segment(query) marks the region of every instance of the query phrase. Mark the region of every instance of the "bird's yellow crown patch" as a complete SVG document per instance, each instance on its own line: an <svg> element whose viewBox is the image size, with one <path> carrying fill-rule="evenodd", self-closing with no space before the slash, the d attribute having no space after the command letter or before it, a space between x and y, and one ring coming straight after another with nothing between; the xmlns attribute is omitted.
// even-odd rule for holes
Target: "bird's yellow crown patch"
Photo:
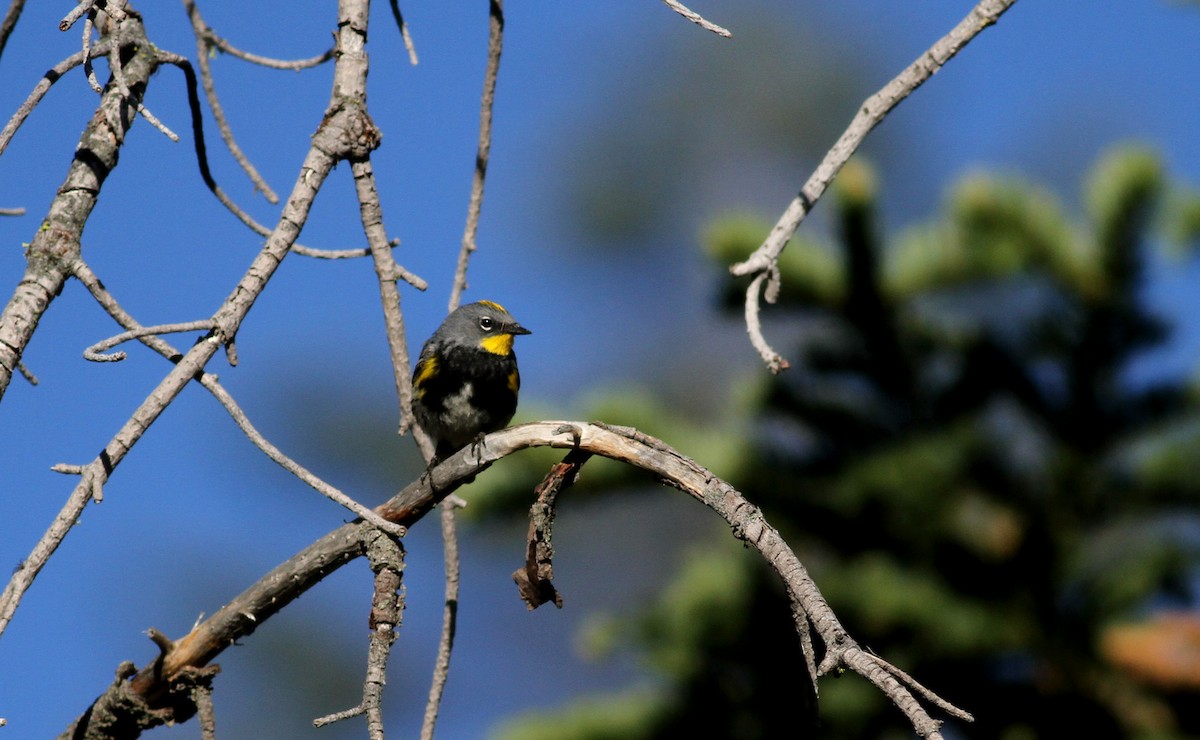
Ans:
<svg viewBox="0 0 1200 740"><path fill-rule="evenodd" d="M507 313L507 310L501 305L493 301L487 300L482 300L477 303L492 308L499 311Z"/></svg>

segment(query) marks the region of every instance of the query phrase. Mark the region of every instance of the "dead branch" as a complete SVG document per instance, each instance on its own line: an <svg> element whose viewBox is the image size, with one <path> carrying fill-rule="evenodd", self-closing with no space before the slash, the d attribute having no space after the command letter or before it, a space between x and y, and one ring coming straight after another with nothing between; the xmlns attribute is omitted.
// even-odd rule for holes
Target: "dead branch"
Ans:
<svg viewBox="0 0 1200 740"><path fill-rule="evenodd" d="M466 286L466 273L471 254L477 249L476 237L490 152L492 121L496 85L503 42L504 18L502 0L489 0L489 37L486 67L481 102L479 135L466 223L452 287L448 310L453 312L458 306Z"/></svg>
<svg viewBox="0 0 1200 740"><path fill-rule="evenodd" d="M881 689L906 716L921 737L940 738L939 724L922 705L922 699L967 720L970 715L939 699L860 647L844 628L795 554L759 510L730 485L659 440L629 428L582 422L543 421L512 427L486 436L479 444L468 446L428 471L375 511L388 520L410 528L457 488L505 456L530 447L548 446L606 457L643 469L712 509L730 525L732 534L759 552L781 578L790 597L798 634L813 630L822 641L826 653L819 670L822 676L842 667L859 673ZM336 529L282 564L172 644L173 648L157 662L140 670L122 689L143 698L151 708L159 707L171 678L188 667L204 667L235 641L248 635L270 617L346 562L365 554L363 525L351 522ZM108 710L107 694L98 699Z"/></svg>
<svg viewBox="0 0 1200 740"><path fill-rule="evenodd" d="M866 100L842 134L783 213L764 242L745 260L730 267L731 274L739 276L776 273L779 256L800 225L841 169L863 142L868 134L902 101L931 77L983 30L997 22L998 18L1017 0L981 0L967 16L916 60L880 90ZM765 340L760 327L748 325L747 330L753 344L770 370L775 373L785 368L782 358ZM768 281L766 295L759 291L760 280L746 293L746 317L757 316L760 298L765 297L768 303L774 303L778 292L776 278Z"/></svg>

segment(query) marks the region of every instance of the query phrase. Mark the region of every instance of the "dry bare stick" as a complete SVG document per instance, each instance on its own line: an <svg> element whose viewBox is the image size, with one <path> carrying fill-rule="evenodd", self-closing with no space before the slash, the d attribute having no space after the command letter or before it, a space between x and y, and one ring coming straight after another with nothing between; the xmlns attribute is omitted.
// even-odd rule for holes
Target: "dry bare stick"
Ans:
<svg viewBox="0 0 1200 740"><path fill-rule="evenodd" d="M208 29L208 40L218 50L247 62L273 69L295 71L316 67L334 58L335 49L331 48L320 54L308 58L293 60L281 60L258 55L248 52L234 46L225 39Z"/></svg>
<svg viewBox="0 0 1200 740"><path fill-rule="evenodd" d="M0 155L4 152L17 131L48 91L51 86L67 72L83 63L84 59L83 51L77 53L61 61L45 73L22 104L9 120L0 134ZM90 49L89 53L93 56L102 56L108 53L109 45L108 41L103 41Z"/></svg>
<svg viewBox="0 0 1200 740"><path fill-rule="evenodd" d="M663 0L664 3L673 10L694 23L720 36L728 38L732 36L731 32L724 28L708 21L676 0Z"/></svg>
<svg viewBox="0 0 1200 740"><path fill-rule="evenodd" d="M94 362L118 362L126 359L126 353L122 351L110 354L106 351L127 341L144 336L204 330L212 330L215 326L211 319L197 321L158 325L148 327L140 326L96 343L85 349L83 353L84 358Z"/></svg>
<svg viewBox="0 0 1200 740"><path fill-rule="evenodd" d="M428 287L425 281L400 267L395 261L382 219L382 210L371 161L366 158L350 162L358 200L361 219L378 280L385 328L391 357L399 407L400 433L404 433L411 423L411 407L413 395L405 329L397 280L403 279L418 290L424 290ZM433 445L423 433L417 439L427 460L432 455Z"/></svg>
<svg viewBox="0 0 1200 740"><path fill-rule="evenodd" d="M866 99L848 126L809 178L799 193L787 207L763 243L746 260L729 267L732 275L743 276L777 270L779 256L804 219L841 169L873 129L903 100L926 81L982 31L997 22L998 18L1017 0L981 0L967 16L902 72L872 96ZM772 350L759 329L747 327L749 337L772 373L781 370L778 353ZM757 314L761 294L756 290L747 293L746 314ZM774 303L773 297L767 295L767 303Z"/></svg>
<svg viewBox="0 0 1200 740"><path fill-rule="evenodd" d="M398 0L389 0L394 19L401 34L403 42L408 53L411 65L416 66L418 63L418 58L415 46L410 35L408 26L403 19Z"/></svg>
<svg viewBox="0 0 1200 740"><path fill-rule="evenodd" d="M459 558L455 516L447 514L447 510L466 505L463 500L454 495L449 495L441 503L440 521L443 546L444 572L444 613L435 662L420 735L421 740L432 740L448 675L454 640L456 634L461 566Z"/></svg>
<svg viewBox="0 0 1200 740"><path fill-rule="evenodd" d="M939 739L938 724L922 706L924 698L946 711L969 721L970 715L939 699L881 659L864 651L847 633L798 558L757 507L748 502L736 489L662 442L632 429L581 422L543 421L515 426L486 436L480 444L468 446L436 465L375 511L386 519L410 528L463 483L503 457L529 447L547 446L607 457L644 470L714 510L729 524L733 535L758 551L781 578L789 595L797 631L814 630L826 648L819 672L823 675L842 667L860 673L882 690L908 718L920 736ZM231 644L247 635L338 567L364 554L364 525L350 522L329 533L266 575L172 645L171 650L133 676L120 696L104 694L93 707L111 707L113 702L135 696L145 700L147 709L159 709L172 678L186 669L206 666Z"/></svg>
<svg viewBox="0 0 1200 740"><path fill-rule="evenodd" d="M141 100L133 100L124 79L120 54L122 30L124 26L124 22L111 17L107 24L108 34L113 40L108 57L110 70L113 79L124 96L133 102L138 112L153 126L174 142L179 142L179 136L167 127L154 115L148 109Z"/></svg>
<svg viewBox="0 0 1200 740"><path fill-rule="evenodd" d="M237 285L212 318L216 327L209 337L190 348L103 449L99 456L85 467L87 472L29 558L17 569L0 597L0 633L8 625L25 591L78 518L86 504L149 427L226 342L234 338L241 323L296 240L316 194L337 160L363 156L378 144L378 135L361 106L365 96L365 67L357 73L364 81L357 88L353 83L354 75L343 70L340 58L331 105L316 130L294 186L274 231ZM161 54L134 54L126 71L142 82L161 59ZM69 257L64 269L79 258L78 233L64 248ZM6 323L0 322L0 353L7 347L23 347L28 338L5 344ZM138 34L132 38L139 48L151 49L138 24ZM111 84L104 100L115 98L121 104L119 91ZM343 4L361 10L361 0L342 0ZM89 197L93 200L100 186L93 182ZM5 384L12 373L10 368L7 376L0 375ZM12 366L0 363L0 371ZM85 167L97 168L90 160ZM117 142L122 138L109 132ZM53 226L53 209L49 221Z"/></svg>
<svg viewBox="0 0 1200 740"><path fill-rule="evenodd" d="M79 4L70 11L59 23L59 30L65 32L78 20L92 11L95 4L95 0L80 0Z"/></svg>
<svg viewBox="0 0 1200 740"><path fill-rule="evenodd" d="M530 510L530 524L527 537L525 565L514 572L512 577L518 588L519 594L530 610L548 602L553 602L558 609L563 607L562 597L553 584L553 565L552 527L556 512L557 496L576 482L579 471L592 455L577 449L570 451L562 462L556 463L535 490L536 499Z"/></svg>
<svg viewBox="0 0 1200 740"><path fill-rule="evenodd" d="M202 179L207 187L228 210L245 225L260 236L270 236L271 230L258 222L232 200L216 182L209 167L197 86L196 74L189 60L181 56L161 50L156 50L157 60L161 63L170 64L178 68L184 73L191 117L195 152ZM318 250L295 243L290 250L296 253L329 259L365 257L369 250L365 249L339 250Z"/></svg>
<svg viewBox="0 0 1200 740"><path fill-rule="evenodd" d="M368 737L372 740L384 740L382 713L382 692L386 682L386 668L392 645L401 622L403 603L401 593L404 562L403 549L399 542L380 532L368 533L365 550L375 576L372 606L369 623L370 637L367 668L362 700L356 707L313 720L314 727L319 727L363 714L367 717Z"/></svg>
<svg viewBox="0 0 1200 740"><path fill-rule="evenodd" d="M27 268L11 299L0 315L0 398L4 395L16 365L43 315L69 276L70 266L79 253L79 241L85 222L96 202L104 180L117 162L119 151L133 119L119 90L110 85L82 135L64 181L51 205L46 218L31 240L26 252ZM82 62L85 57L80 53L59 64L45 75L0 135L0 152L12 136L53 82L62 72ZM139 96L154 66L151 60L137 60L127 71Z"/></svg>
<svg viewBox="0 0 1200 740"><path fill-rule="evenodd" d="M466 221L449 302L448 310L452 312L460 305L462 294L467 286L467 270L471 254L477 249L476 241L490 151L495 92L503 46L504 16L502 0L489 0L489 35L485 73L481 98L479 135ZM459 570L457 547L456 507L447 501L440 510L446 582L442 630L421 732L422 740L432 739L448 674L457 621ZM423 448L427 460L432 460L432 451Z"/></svg>
<svg viewBox="0 0 1200 740"><path fill-rule="evenodd" d="M0 24L0 55L2 55L8 40L14 30L22 12L25 4L25 0L12 0Z"/></svg>
<svg viewBox="0 0 1200 740"><path fill-rule="evenodd" d="M193 0L182 0L192 25L197 47L197 58L202 84L221 137L235 160L247 175L256 189L262 192L267 201L272 204L278 204L278 197L250 161L236 141L217 95L208 52L213 46L214 31L204 22Z"/></svg>
<svg viewBox="0 0 1200 740"><path fill-rule="evenodd" d="M486 175L490 152L492 121L496 85L503 44L504 18L502 0L489 0L489 30L488 57L481 99L480 122L478 142L466 223L449 302L449 311L454 311L459 306L462 294L466 287L466 276L470 255L477 249L476 237L483 198Z"/></svg>
<svg viewBox="0 0 1200 740"><path fill-rule="evenodd" d="M212 373L202 372L198 380L223 406L247 438L272 460L318 492L374 525L395 536L404 536L403 528L384 520L348 495L323 480L283 453L266 439L252 424L245 413ZM123 341L136 338L169 360L178 361L183 355L159 336L163 327L143 327L125 311L98 279L84 260L79 259L74 266L73 274L89 291L97 301L126 331L118 337ZM53 468L58 472L81 474L84 469L80 466L59 465ZM193 322L191 327L177 330L185 331L201 328L211 328L212 321Z"/></svg>
<svg viewBox="0 0 1200 740"><path fill-rule="evenodd" d="M93 57L90 53L92 42L92 35L94 24L94 13L89 13L85 20L82 32L82 53L84 60L84 71L86 80L93 91L99 94L103 94L103 88L96 77L93 66L91 61Z"/></svg>

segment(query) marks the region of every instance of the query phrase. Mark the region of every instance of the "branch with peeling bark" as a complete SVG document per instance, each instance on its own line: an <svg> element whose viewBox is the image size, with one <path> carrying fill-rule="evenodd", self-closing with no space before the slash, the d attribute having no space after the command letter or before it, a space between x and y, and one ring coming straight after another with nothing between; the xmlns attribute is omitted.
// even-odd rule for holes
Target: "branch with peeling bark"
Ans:
<svg viewBox="0 0 1200 740"><path fill-rule="evenodd" d="M930 715L927 704L966 721L970 715L940 698L899 669L862 648L842 626L799 559L758 508L732 486L661 441L629 428L582 422L544 421L512 427L489 435L444 460L374 511L389 521L409 528L462 485L503 457L528 448L546 446L570 450L556 480L567 482L588 456L599 455L640 468L713 510L728 523L734 536L759 552L781 579L791 600L795 625L816 684L816 678L842 669L857 672L882 690L907 717L920 737L939 738L940 721ZM161 711L173 677L187 670L205 667L228 647L247 635L334 570L366 553L374 528L351 522L326 535L272 571L181 638L172 642L167 653L97 700L106 713L118 699L130 705L129 696L139 697L147 711ZM809 632L821 639L825 656L817 665ZM561 484L551 482L549 487L560 491ZM538 527L549 527L547 518Z"/></svg>
<svg viewBox="0 0 1200 740"><path fill-rule="evenodd" d="M753 345L770 371L777 374L789 365L768 343L757 320L761 299L774 304L779 291L778 260L786 245L845 164L861 145L869 133L902 101L931 77L983 30L997 22L998 18L1017 0L981 0L962 21L884 87L866 100L837 141L827 153L798 194L789 204L762 244L745 260L730 267L733 276L757 275L746 297L747 332Z"/></svg>

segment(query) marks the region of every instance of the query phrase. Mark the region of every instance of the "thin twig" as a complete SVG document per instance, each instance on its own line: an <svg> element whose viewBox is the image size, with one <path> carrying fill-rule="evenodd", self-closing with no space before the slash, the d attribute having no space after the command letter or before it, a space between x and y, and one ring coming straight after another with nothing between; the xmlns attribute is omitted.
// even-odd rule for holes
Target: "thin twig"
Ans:
<svg viewBox="0 0 1200 740"><path fill-rule="evenodd" d="M403 528L384 520L343 492L327 483L276 448L252 424L245 413L212 373L201 373L199 381L224 407L247 438L272 460L318 492L376 526L395 536L404 536ZM183 355L159 337L172 325L153 327L142 327L120 305L83 260L77 260L73 273L107 312L127 331L120 335L89 349L108 349L120 342L136 338L169 360L176 361ZM212 327L213 321L192 322L192 326L173 325L172 331L187 331ZM57 472L80 474L83 468L61 464L52 468Z"/></svg>
<svg viewBox="0 0 1200 740"><path fill-rule="evenodd" d="M456 634L461 566L458 552L455 510L458 504L450 499L458 497L449 497L441 503L440 519L443 548L445 583L442 628L420 735L421 740L433 740L442 698L448 678L454 639Z"/></svg>
<svg viewBox="0 0 1200 740"><path fill-rule="evenodd" d="M410 35L408 26L405 22L402 15L398 0L389 0L394 19L401 34L403 42L409 55L411 65L417 66L418 59L414 44Z"/></svg>
<svg viewBox="0 0 1200 740"><path fill-rule="evenodd" d="M1017 0L981 0L963 20L885 86L864 102L848 126L809 178L799 193L787 207L763 243L745 260L730 267L731 275L740 276L777 270L779 256L804 219L841 169L870 133L896 106L940 69L976 36L994 23ZM766 342L761 333L756 337L763 344L755 346L770 369L773 359L780 356ZM760 291L747 291L746 315L757 314Z"/></svg>
<svg viewBox="0 0 1200 740"><path fill-rule="evenodd" d="M25 0L12 0L6 13L2 21L0 21L0 55L2 55L7 43L19 20L25 4Z"/></svg>
<svg viewBox="0 0 1200 740"><path fill-rule="evenodd" d="M364 158L350 162L358 201L361 220L377 276L386 335L392 362L394 380L399 408L400 432L406 431L411 420L412 388L405 327L401 305L401 295L395 280L402 277L419 290L427 289L426 282L402 269L395 261L383 222L382 209L371 160ZM422 434L417 439L423 439L422 448L428 447L427 460L432 454L432 443Z"/></svg>
<svg viewBox="0 0 1200 740"><path fill-rule="evenodd" d="M230 394L218 383L214 381L204 385L225 408L238 426L251 442L272 460L315 490L377 527L394 536L401 537L405 534L404 528L383 519L369 509L338 489L324 481L307 469L283 453L265 438L252 424Z"/></svg>
<svg viewBox="0 0 1200 740"><path fill-rule="evenodd" d="M157 55L159 62L175 66L184 72L189 106L191 111L194 145L197 161L203 181L216 198L241 222L260 236L270 236L273 231L258 222L232 200L217 183L209 167L198 92L197 77L189 60L174 53L158 50ZM360 249L337 251L322 251L296 244L292 246L292 251L302 254L330 259L351 258L365 256L367 249Z"/></svg>
<svg viewBox="0 0 1200 740"><path fill-rule="evenodd" d="M29 370L23 361L17 362L17 369L20 373L31 385L36 386L39 384L39 380L36 375Z"/></svg>
<svg viewBox="0 0 1200 740"><path fill-rule="evenodd" d="M150 334L165 334L214 329L214 322L210 319L194 321L159 325L128 330L122 333L96 343L84 350L83 354L84 358L94 362L116 362L124 360L127 355L122 351L110 354L106 351L127 341Z"/></svg>
<svg viewBox="0 0 1200 740"><path fill-rule="evenodd" d="M471 254L477 249L476 238L484 191L484 186L490 151L492 120L496 85L503 42L504 18L502 0L489 0L489 31L488 58L481 99L479 136L466 223L450 296L449 311L455 310L459 304L467 283L467 269Z"/></svg>
<svg viewBox="0 0 1200 740"><path fill-rule="evenodd" d="M0 155L4 152L16 132L44 97L52 85L66 73L84 62L85 58L84 52L79 52L61 61L45 73L22 104L13 115L0 133ZM87 54L93 57L107 55L110 44L106 39L88 50Z"/></svg>
<svg viewBox="0 0 1200 740"><path fill-rule="evenodd" d="M96 77L93 65L91 61L93 57L90 52L92 44L92 36L94 25L94 13L89 13L85 20L82 33L82 52L85 76L88 83L94 92L98 93L103 93L103 88Z"/></svg>
<svg viewBox="0 0 1200 740"><path fill-rule="evenodd" d="M331 48L320 54L312 57L295 60L281 60L258 55L243 50L234 46L222 37L217 35L209 30L208 39L214 47L223 52L247 62L274 69L296 71L316 67L334 58L334 49Z"/></svg>
<svg viewBox="0 0 1200 740"><path fill-rule="evenodd" d="M763 334L759 315L760 307L758 297L762 290L763 283L769 280L772 271L768 270L756 276L751 282L747 289L747 295L744 307L744 318L751 344L759 353L770 372L777 373L788 368L789 362L769 346Z"/></svg>
<svg viewBox="0 0 1200 740"><path fill-rule="evenodd" d="M666 5L685 18L707 30L726 38L732 37L732 33L723 27L712 23L708 21L676 0L662 0Z"/></svg>
<svg viewBox="0 0 1200 740"><path fill-rule="evenodd" d="M0 216L11 217L21 216L25 215L26 211L25 207L14 207L10 208L0 208Z"/></svg>
<svg viewBox="0 0 1200 740"><path fill-rule="evenodd" d="M212 44L211 39L215 36L200 15L193 0L183 0L185 8L191 21L197 47L197 62L199 66L202 84L221 137L235 160L247 175L256 189L262 192L268 202L274 204L278 203L278 196L270 187L237 143L217 95L209 57L209 51Z"/></svg>
<svg viewBox="0 0 1200 740"><path fill-rule="evenodd" d="M174 142L179 142L179 136L161 122L144 104L140 99L134 99L125 81L120 57L121 39L123 24L113 17L108 23L109 34L113 40L108 58L111 76L124 98L133 102L137 111L148 123L161 132Z"/></svg>

